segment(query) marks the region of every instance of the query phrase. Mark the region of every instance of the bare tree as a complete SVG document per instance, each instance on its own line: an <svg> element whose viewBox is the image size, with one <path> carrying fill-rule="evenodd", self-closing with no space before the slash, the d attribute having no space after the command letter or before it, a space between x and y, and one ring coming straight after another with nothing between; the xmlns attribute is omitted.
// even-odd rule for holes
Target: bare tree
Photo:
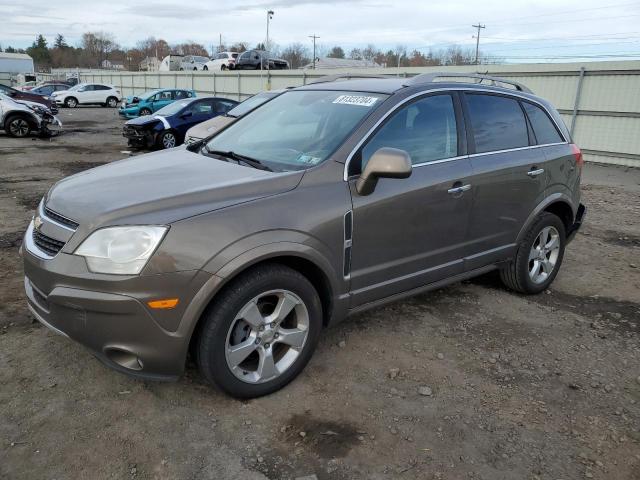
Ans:
<svg viewBox="0 0 640 480"><path fill-rule="evenodd" d="M333 46L327 55L327 57L331 58L335 58L344 59L345 57L345 53L343 49L339 46Z"/></svg>
<svg viewBox="0 0 640 480"><path fill-rule="evenodd" d="M100 32L87 32L83 34L81 43L84 51L84 57L89 66L100 66L102 62L108 59L111 52L119 48L118 44L116 43L115 38L111 33L99 31Z"/></svg>
<svg viewBox="0 0 640 480"><path fill-rule="evenodd" d="M308 48L300 43L293 43L288 46L282 51L281 56L283 59L288 61L292 69L300 68L306 65L311 62L311 56Z"/></svg>

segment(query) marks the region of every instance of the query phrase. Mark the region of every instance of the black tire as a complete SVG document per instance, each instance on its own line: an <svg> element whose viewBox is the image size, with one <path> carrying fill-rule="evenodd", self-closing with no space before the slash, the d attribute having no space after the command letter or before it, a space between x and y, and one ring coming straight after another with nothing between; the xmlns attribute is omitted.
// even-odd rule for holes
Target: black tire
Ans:
<svg viewBox="0 0 640 480"><path fill-rule="evenodd" d="M180 144L178 140L177 134L172 130L165 130L157 136L157 143L156 145L158 149L166 149L175 147ZM173 137L173 145L170 145L170 137Z"/></svg>
<svg viewBox="0 0 640 480"><path fill-rule="evenodd" d="M74 97L67 97L64 102L65 107L70 108L76 108L78 105L78 100Z"/></svg>
<svg viewBox="0 0 640 480"><path fill-rule="evenodd" d="M557 216L551 213L546 212L542 212L536 219L530 227L519 244L514 259L500 270L500 276L502 281L506 287L514 291L525 294L537 294L547 289L554 280L561 266L564 255L566 243L566 229L562 220ZM538 236L546 227L553 227L559 233L559 251L553 269L546 279L540 283L535 283L529 275L530 261L529 255Z"/></svg>
<svg viewBox="0 0 640 480"><path fill-rule="evenodd" d="M25 115L15 114L9 116L6 120L4 125L4 129L7 134L8 135L15 138L23 138L28 136L34 128L32 120Z"/></svg>
<svg viewBox="0 0 640 480"><path fill-rule="evenodd" d="M322 307L318 293L306 277L291 268L277 264L265 264L249 270L230 283L215 299L213 303L204 314L203 323L198 333L196 349L196 358L200 371L207 380L232 396L239 398L253 398L269 394L282 388L294 379L304 368L312 356L317 345L322 327ZM298 356L288 368L278 376L263 383L248 383L236 377L229 367L226 360L227 336L237 314L252 298L275 289L285 289L297 295L307 309L309 321L307 339Z"/></svg>
<svg viewBox="0 0 640 480"><path fill-rule="evenodd" d="M208 71L208 68L206 64L204 67L203 65L203 71Z"/></svg>
<svg viewBox="0 0 640 480"><path fill-rule="evenodd" d="M140 113L139 111L140 116L152 115L152 111L148 108L145 107L145 108L140 109Z"/></svg>
<svg viewBox="0 0 640 480"><path fill-rule="evenodd" d="M116 108L118 104L118 99L115 97L108 97L107 99L106 106L110 108Z"/></svg>
<svg viewBox="0 0 640 480"><path fill-rule="evenodd" d="M222 64L221 67L221 71L225 71L227 70L227 66L224 64Z"/></svg>

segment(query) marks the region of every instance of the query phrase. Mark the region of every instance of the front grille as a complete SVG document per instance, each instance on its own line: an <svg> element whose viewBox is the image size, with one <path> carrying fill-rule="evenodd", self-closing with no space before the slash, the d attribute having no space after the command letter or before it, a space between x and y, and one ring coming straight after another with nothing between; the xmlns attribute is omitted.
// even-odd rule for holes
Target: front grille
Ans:
<svg viewBox="0 0 640 480"><path fill-rule="evenodd" d="M53 211L46 207L45 206L44 214L48 217L56 222L74 230L78 228L79 224Z"/></svg>
<svg viewBox="0 0 640 480"><path fill-rule="evenodd" d="M36 246L41 250L51 256L55 256L62 249L65 244L66 243L52 238L39 232L35 229L33 229L33 240Z"/></svg>

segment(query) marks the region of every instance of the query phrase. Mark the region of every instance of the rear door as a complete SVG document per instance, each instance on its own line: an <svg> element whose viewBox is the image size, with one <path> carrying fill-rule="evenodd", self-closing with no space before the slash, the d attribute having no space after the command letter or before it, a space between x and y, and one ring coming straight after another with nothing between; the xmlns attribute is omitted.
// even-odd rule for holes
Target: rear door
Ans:
<svg viewBox="0 0 640 480"><path fill-rule="evenodd" d="M470 270L501 260L513 252L517 235L531 212L543 198L548 176L545 170L546 159L544 150L535 146L535 138L519 99L513 96L494 93L465 93L465 111L470 134L468 138L473 176L471 181L474 199L469 225L470 254L465 263L465 269Z"/></svg>
<svg viewBox="0 0 640 480"><path fill-rule="evenodd" d="M350 162L349 181L353 203L353 227L350 274L353 307L416 288L462 272L465 250L467 223L473 201L467 186L472 172L469 159L464 153L465 145L464 125L457 94L440 93L422 96L403 106L390 115L358 151ZM383 147L398 148L409 152L414 169L408 179L380 179L373 194L360 196L355 189L355 182L363 167L374 152Z"/></svg>

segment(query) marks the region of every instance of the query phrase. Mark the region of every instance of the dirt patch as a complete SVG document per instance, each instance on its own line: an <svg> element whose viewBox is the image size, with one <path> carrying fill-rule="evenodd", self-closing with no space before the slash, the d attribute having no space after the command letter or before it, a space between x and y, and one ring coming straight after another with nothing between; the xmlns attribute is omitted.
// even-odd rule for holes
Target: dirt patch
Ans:
<svg viewBox="0 0 640 480"><path fill-rule="evenodd" d="M629 234L625 234L620 232L608 230L604 238L605 241L611 244L616 245L627 247L640 247L640 236Z"/></svg>
<svg viewBox="0 0 640 480"><path fill-rule="evenodd" d="M0 478L23 480L40 478L288 480L315 474L319 480L422 479L427 480L554 479L637 480L640 476L640 334L640 268L631 268L640 235L638 220L640 172L621 170L618 181L609 166L599 180L594 166L587 167L593 187L584 188L583 201L589 208L586 224L567 250L561 271L548 293L530 297L506 291L495 273L371 310L323 331L317 351L300 377L278 393L246 402L234 401L205 382L192 364L177 383L155 383L132 379L107 369L83 347L34 323L25 303L21 259L16 255L22 232L42 194L60 178L122 158L121 150L129 150L121 133L122 121L108 108L81 108L60 114L67 128L81 130L47 142L2 138L3 169L0 184L0 400Z"/></svg>
<svg viewBox="0 0 640 480"><path fill-rule="evenodd" d="M21 244L24 232L16 231L17 232L12 232L0 234L0 249L11 249L19 247Z"/></svg>

